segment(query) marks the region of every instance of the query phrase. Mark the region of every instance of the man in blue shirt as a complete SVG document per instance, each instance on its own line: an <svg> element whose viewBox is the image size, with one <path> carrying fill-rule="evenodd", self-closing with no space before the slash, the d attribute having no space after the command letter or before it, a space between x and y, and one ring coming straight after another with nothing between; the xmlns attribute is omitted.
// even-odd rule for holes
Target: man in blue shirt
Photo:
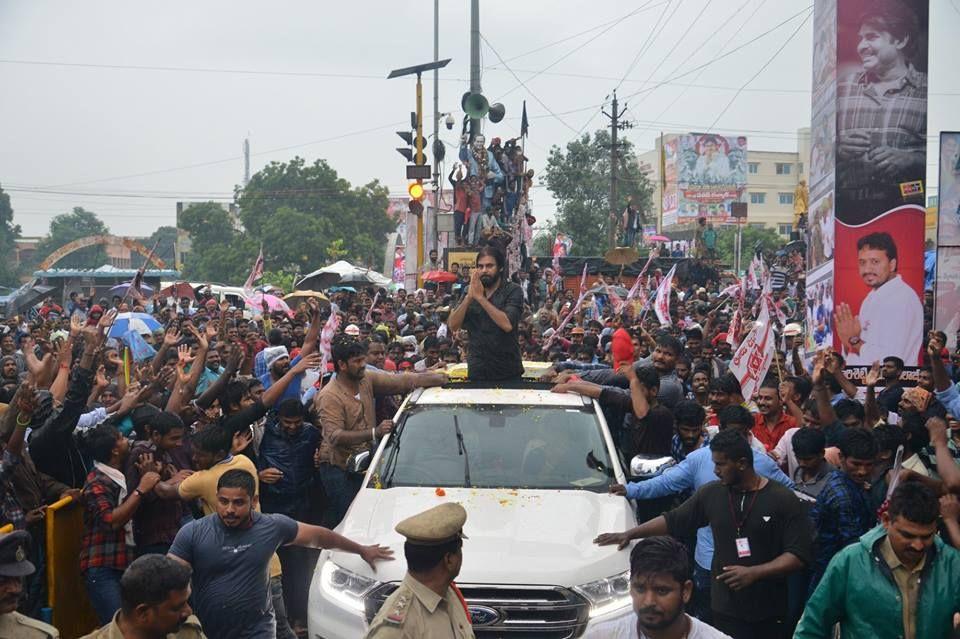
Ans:
<svg viewBox="0 0 960 639"><path fill-rule="evenodd" d="M618 484L612 485L610 489L612 493L625 496L629 499L644 500L691 492L717 479L710 449L706 447L692 451L679 464L666 470L663 474L652 479L623 486ZM693 606L699 618L710 617L710 568L713 559L714 543L710 527L704 527L697 530L695 553L694 579L695 589ZM754 421L749 411L738 404L721 409L719 416L721 431L732 429L739 430L749 441ZM753 449L753 462L756 473L793 489L793 483L769 456Z"/></svg>
<svg viewBox="0 0 960 639"><path fill-rule="evenodd" d="M271 385L302 359L317 351L321 323L319 313L319 307L315 304L311 304L311 317L309 329L305 335L302 348L298 356L291 360L285 346L277 346L269 347L263 350L267 373L259 377L265 389L269 389ZM305 374L299 374L285 390L278 403L286 399L301 399L301 385Z"/></svg>

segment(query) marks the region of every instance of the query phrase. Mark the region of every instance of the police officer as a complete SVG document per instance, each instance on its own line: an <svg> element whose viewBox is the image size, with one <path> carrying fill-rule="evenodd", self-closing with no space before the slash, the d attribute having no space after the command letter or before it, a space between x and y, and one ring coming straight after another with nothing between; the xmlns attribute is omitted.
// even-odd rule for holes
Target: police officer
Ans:
<svg viewBox="0 0 960 639"><path fill-rule="evenodd" d="M27 531L17 531L0 536L0 636L4 639L59 639L59 633L55 627L15 612L22 592L22 578L35 572L35 566L26 559L29 554L31 538Z"/></svg>
<svg viewBox="0 0 960 639"><path fill-rule="evenodd" d="M395 530L407 539L403 548L409 570L400 586L385 602L371 623L366 639L474 639L465 602L453 582L459 573L462 563L462 539L466 538L462 531L467 515L462 505L448 502L397 523Z"/></svg>

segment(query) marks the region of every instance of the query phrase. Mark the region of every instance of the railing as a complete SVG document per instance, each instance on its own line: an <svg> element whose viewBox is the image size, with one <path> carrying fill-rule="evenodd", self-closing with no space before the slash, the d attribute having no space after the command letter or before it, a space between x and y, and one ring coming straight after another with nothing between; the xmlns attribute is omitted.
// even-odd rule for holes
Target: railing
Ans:
<svg viewBox="0 0 960 639"><path fill-rule="evenodd" d="M83 509L69 496L50 505L46 512L46 559L48 606L52 611L52 623L60 632L61 639L75 639L89 633L100 625L89 601L79 566L79 558L83 533Z"/></svg>

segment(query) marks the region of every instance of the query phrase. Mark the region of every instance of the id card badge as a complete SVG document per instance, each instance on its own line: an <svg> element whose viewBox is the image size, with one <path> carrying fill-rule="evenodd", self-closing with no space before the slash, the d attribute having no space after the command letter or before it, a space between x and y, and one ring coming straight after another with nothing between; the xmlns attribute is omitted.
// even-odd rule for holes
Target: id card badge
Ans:
<svg viewBox="0 0 960 639"><path fill-rule="evenodd" d="M735 540L739 559L740 558L749 558L751 555L751 551L748 538L742 537Z"/></svg>

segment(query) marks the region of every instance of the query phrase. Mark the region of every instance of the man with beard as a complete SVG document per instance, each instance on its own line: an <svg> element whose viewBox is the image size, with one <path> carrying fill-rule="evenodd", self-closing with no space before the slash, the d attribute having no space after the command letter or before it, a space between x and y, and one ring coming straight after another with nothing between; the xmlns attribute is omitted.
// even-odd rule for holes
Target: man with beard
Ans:
<svg viewBox="0 0 960 639"><path fill-rule="evenodd" d="M630 596L637 621L629 618L616 622L616 627L609 628L609 636L625 637L629 639L730 639L730 637L702 621L687 614L684 609L691 601L694 585L692 580L687 548L680 541L668 536L654 536L639 541L630 553Z"/></svg>
<svg viewBox="0 0 960 639"><path fill-rule="evenodd" d="M308 301L311 311L310 326L304 337L303 346L299 354L291 361L286 346L276 346L265 348L263 352L267 373L259 377L265 389L268 389L302 359L306 358L317 350L321 324L319 310L316 300L312 299ZM292 398L300 399L303 376L301 372L285 390L279 401Z"/></svg>
<svg viewBox="0 0 960 639"><path fill-rule="evenodd" d="M351 455L376 446L377 441L392 430L393 424L389 419L376 422L375 398L379 396L405 394L419 387L440 386L448 381L445 373L413 373L395 375L367 369L367 344L349 339L334 341L331 351L336 377L317 394L316 401L322 425L322 442L318 452L319 472L328 500L325 516L329 525L334 528L341 521L360 487L363 477L347 473L347 462Z"/></svg>
<svg viewBox="0 0 960 639"><path fill-rule="evenodd" d="M59 633L54 627L16 612L22 592L22 578L35 572L35 566L26 558L29 554L30 536L26 531L17 531L0 536L0 637L15 639L59 639Z"/></svg>
<svg viewBox="0 0 960 639"><path fill-rule="evenodd" d="M498 247L487 245L478 250L475 268L465 297L451 314L448 323L450 330L455 334L462 326L470 336L467 358L469 379L480 381L500 381L519 378L524 374L517 329L523 309L523 295L519 286L507 279L504 253Z"/></svg>
<svg viewBox="0 0 960 639"><path fill-rule="evenodd" d="M747 440L735 428L720 433L711 441L710 450L718 481L705 484L680 507L625 532L602 534L594 540L599 545L616 544L620 550L627 547L633 539L669 534L676 537L701 526L710 526L715 542L711 571L711 602L714 625L737 639L783 639L789 635L784 621L787 611L786 577L809 563L812 553L813 531L805 509L791 490L756 473L754 469L754 455Z"/></svg>
<svg viewBox="0 0 960 639"><path fill-rule="evenodd" d="M210 637L230 637L234 639L270 639L276 637L276 623L268 581L268 565L278 548L288 545L341 550L359 555L375 570L374 561L392 560L392 551L378 545L362 546L328 529L299 522L281 514L263 514L256 511L256 481L252 473L235 468L222 475L217 484L216 512L201 519L190 522L179 531L168 556L193 568L194 602L198 616Z"/></svg>

